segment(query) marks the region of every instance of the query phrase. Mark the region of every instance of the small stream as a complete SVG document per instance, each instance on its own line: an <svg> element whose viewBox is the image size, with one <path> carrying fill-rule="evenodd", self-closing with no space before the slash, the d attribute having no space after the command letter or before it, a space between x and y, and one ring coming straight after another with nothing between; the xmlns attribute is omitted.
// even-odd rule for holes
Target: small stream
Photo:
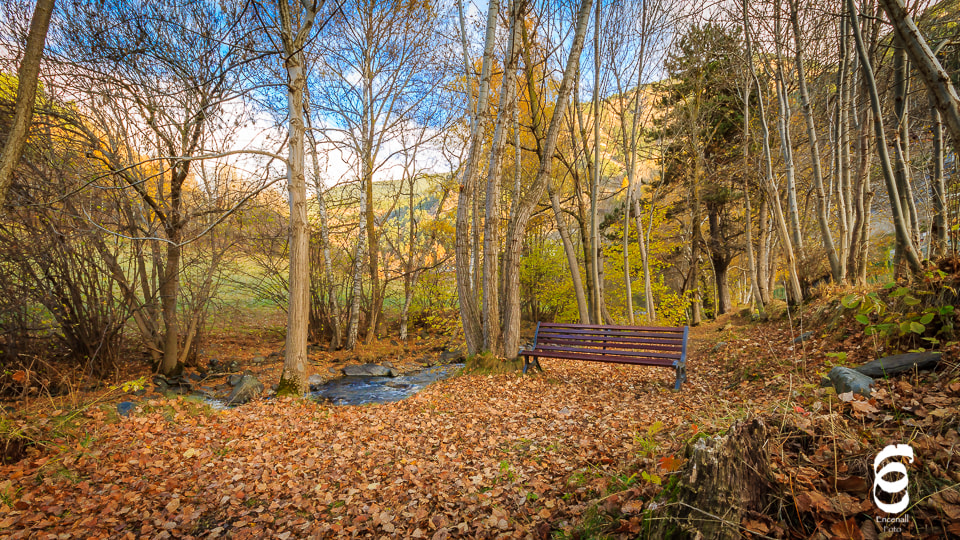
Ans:
<svg viewBox="0 0 960 540"><path fill-rule="evenodd" d="M398 401L409 397L436 381L448 378L457 372L464 364L450 364L430 368L395 377L379 377L345 376L330 380L308 394L311 398L329 402L335 405L359 405L373 403L384 403Z"/></svg>

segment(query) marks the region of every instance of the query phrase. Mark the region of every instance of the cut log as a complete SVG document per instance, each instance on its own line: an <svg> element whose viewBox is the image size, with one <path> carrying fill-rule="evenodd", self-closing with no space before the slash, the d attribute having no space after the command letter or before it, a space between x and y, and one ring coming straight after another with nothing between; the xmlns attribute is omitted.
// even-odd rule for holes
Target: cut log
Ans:
<svg viewBox="0 0 960 540"><path fill-rule="evenodd" d="M765 447L768 429L760 419L752 419L733 425L727 434L698 440L687 448L687 460L676 488L675 502L664 503L656 512L651 538L685 538L734 540L742 537L740 525L742 518L749 512L762 512L771 500L772 486L768 455Z"/></svg>
<svg viewBox="0 0 960 540"><path fill-rule="evenodd" d="M941 356L940 352L927 351L901 354L881 358L855 368L859 372L870 377L879 377L895 375L902 372L911 370L915 367L919 370L932 369L939 363Z"/></svg>

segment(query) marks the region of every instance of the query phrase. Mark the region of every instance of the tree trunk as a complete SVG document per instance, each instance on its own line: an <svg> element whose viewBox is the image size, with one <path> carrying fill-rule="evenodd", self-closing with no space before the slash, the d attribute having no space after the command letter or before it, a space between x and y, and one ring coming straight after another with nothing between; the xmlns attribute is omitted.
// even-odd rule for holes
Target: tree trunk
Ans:
<svg viewBox="0 0 960 540"><path fill-rule="evenodd" d="M487 176L484 240L483 283L482 291L483 297L482 327L483 331L483 349L490 352L495 357L503 356L503 341L500 312L499 252L500 248L499 233L501 219L500 196L504 150L507 138L507 123L512 116L516 92L516 80L518 61L518 36L521 2L517 0L510 0L509 35L497 117L490 152Z"/></svg>
<svg viewBox="0 0 960 540"><path fill-rule="evenodd" d="M801 99L801 104L805 118L810 149L814 184L817 200L817 217L823 243L831 269L831 274L834 282L839 283L843 278L842 267L834 243L829 224L828 211L826 202L827 194L824 188L819 147L813 111L808 92L802 54L803 49L801 39L798 10L797 5L799 0L790 0L791 17L794 33L796 48L795 60Z"/></svg>
<svg viewBox="0 0 960 540"><path fill-rule="evenodd" d="M518 207L515 220L509 224L505 244L505 255L503 268L506 294L504 300L503 321L505 352L508 357L516 357L518 350L520 323L519 274L521 250L526 227L534 208L541 198L551 175L560 127L567 104L572 85L572 79L576 76L579 66L578 59L582 50L588 21L593 0L584 0L577 16L576 28L571 48L557 93L556 104L540 155L540 164L534 181Z"/></svg>
<svg viewBox="0 0 960 540"><path fill-rule="evenodd" d="M759 248L756 271L758 282L760 297L764 304L768 304L771 300L769 284L770 252L770 241L769 204L765 197L761 199L760 208L758 212L759 234L758 244Z"/></svg>
<svg viewBox="0 0 960 540"><path fill-rule="evenodd" d="M638 195L633 201L637 232L637 240L641 255L641 260L644 283L644 287L646 318L648 322L653 322L656 318L656 309L653 295L649 264L649 257L647 248L649 244L642 222L642 216L640 203ZM651 222L650 226L652 229L653 210L651 207Z"/></svg>
<svg viewBox="0 0 960 540"><path fill-rule="evenodd" d="M942 120L939 111L931 104L931 113L933 120L932 130L933 134L933 159L934 169L931 184L934 214L931 226L931 236L929 258L934 259L945 255L947 246L946 211L946 188L944 174L944 152Z"/></svg>
<svg viewBox="0 0 960 540"><path fill-rule="evenodd" d="M796 303L803 300L802 291L800 286L795 255L786 221L783 214L778 193L773 178L773 166L769 139L770 135L766 118L763 95L760 94L758 101L762 132L761 140L763 146L765 166L765 180L764 184L767 203L773 210L776 226L786 259L789 272L788 291ZM751 62L750 67L755 86L761 88L757 79L755 71ZM774 278L775 273L771 272L770 279Z"/></svg>
<svg viewBox="0 0 960 540"><path fill-rule="evenodd" d="M943 68L907 11L902 0L880 0L879 3L892 23L895 35L906 48L907 53L928 89L933 95L937 107L945 121L956 146L960 146L960 100L948 73Z"/></svg>
<svg viewBox="0 0 960 540"><path fill-rule="evenodd" d="M747 252L751 287L751 298L755 299L760 312L764 311L764 301L761 294L755 257L752 234L752 217L748 177L747 171L751 170L749 161L750 111L750 102L753 80L747 69L744 80L743 109L744 113L743 128L743 158L742 181L744 193L744 217L745 243ZM747 29L749 24L749 0L743 0L742 12L744 25L744 33L746 53L745 62L753 63L752 43L750 37L750 33Z"/></svg>
<svg viewBox="0 0 960 540"><path fill-rule="evenodd" d="M362 270L363 252L365 237L360 230L359 232L354 257L353 278L352 282L351 299L348 315L347 335L345 347L346 350L352 350L356 347L359 329L360 301L362 289ZM361 214L363 213L363 209L361 205Z"/></svg>
<svg viewBox="0 0 960 540"><path fill-rule="evenodd" d="M589 310L580 274L579 267L574 247L565 223L562 216L562 210L559 203L559 198L555 190L553 189L552 184L548 183L547 188L557 226L558 231L561 237L564 250L566 256L577 301L579 318L581 324L590 324Z"/></svg>
<svg viewBox="0 0 960 540"><path fill-rule="evenodd" d="M305 59L302 49L311 31L316 14L323 4L322 0L305 7L304 16L292 15L287 0L278 0L280 31L284 52L284 65L288 76L287 87L289 124L287 175L290 214L289 233L289 287L288 318L284 365L277 394L303 395L307 387L307 347L309 316L309 233L306 208L306 185L304 169L304 89L306 84ZM294 34L293 23L295 19L301 22L299 30Z"/></svg>
<svg viewBox="0 0 960 540"><path fill-rule="evenodd" d="M481 319L476 297L476 289L471 280L480 270L475 261L471 273L471 240L469 216L472 205L475 224L477 219L476 188L486 123L489 98L489 90L498 16L500 4L499 0L490 0L488 7L484 50L482 62L475 120L472 124L470 150L462 173L456 218L455 251L456 278L462 325L468 354L476 354L482 346L483 342ZM473 236L475 240L479 232L474 230Z"/></svg>
<svg viewBox="0 0 960 540"><path fill-rule="evenodd" d="M289 294L285 360L279 388L300 396L306 390L307 378L306 371L309 310L309 230L307 220L304 157L303 89L306 83L301 54L295 54L287 59L288 85L288 106L290 118L288 181L290 216L289 247Z"/></svg>
<svg viewBox="0 0 960 540"><path fill-rule="evenodd" d="M777 75L777 82L776 86L780 111L778 122L787 186L786 184L789 227L792 237L791 245L796 254L803 260L804 252L803 241L796 190L795 169L793 159L790 123L792 115L783 67L784 63L781 52L781 33L779 1L776 5L775 22L775 36L777 63L776 69ZM798 299L803 297L798 295Z"/></svg>
<svg viewBox="0 0 960 540"><path fill-rule="evenodd" d="M38 0L32 17L23 58L17 73L17 91L13 117L0 160L0 209L6 204L8 192L11 184L14 172L18 165L30 131L38 86L39 72L49 23L56 0Z"/></svg>
<svg viewBox="0 0 960 540"><path fill-rule="evenodd" d="M596 301L594 318L599 324L603 319L603 279L601 275L603 267L602 256L602 240L599 233L598 211L599 197L599 186L601 174L600 143L600 120L601 116L600 101L600 36L601 2L597 2L595 14L594 43L594 78L593 99L594 133L594 170L591 179L590 216L591 255L593 263L595 294Z"/></svg>
<svg viewBox="0 0 960 540"><path fill-rule="evenodd" d="M163 359L159 370L161 374L169 376L178 375L181 368L179 361L179 340L180 336L177 312L177 305L179 296L181 247L179 243L179 229L168 233L167 256L162 279L159 289L164 327Z"/></svg>
<svg viewBox="0 0 960 540"><path fill-rule="evenodd" d="M860 60L864 81L867 87L869 94L880 162L891 205L895 230L898 239L904 246L904 255L912 271L917 272L921 269L921 262L913 246L901 204L900 197L887 149L880 102L876 84L859 23L854 0L846 0L851 19L851 23Z"/></svg>

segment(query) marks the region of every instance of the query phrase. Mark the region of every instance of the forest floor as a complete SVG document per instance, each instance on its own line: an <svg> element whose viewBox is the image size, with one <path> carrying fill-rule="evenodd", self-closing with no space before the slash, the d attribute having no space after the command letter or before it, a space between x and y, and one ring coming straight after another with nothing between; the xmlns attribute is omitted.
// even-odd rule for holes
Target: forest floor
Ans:
<svg viewBox="0 0 960 540"><path fill-rule="evenodd" d="M740 524L745 536L804 538L891 538L876 525L870 485L874 456L885 444L910 443L918 455L912 469L910 520L898 533L908 537L960 536L960 434L960 375L955 346L936 370L885 380L870 400L842 397L818 384L839 351L850 364L877 358L876 344L846 320L825 320L833 304L808 309L808 316L755 324L734 315L692 330L687 382L681 392L673 392L673 370L544 359L545 374L467 374L440 381L402 402L359 406L333 406L302 399L264 399L223 411L189 399L144 396L129 416L118 416L114 402L132 398L116 388L89 392L82 406L69 407L53 400L36 400L29 413L13 413L4 421L34 442L21 460L0 466L0 537L19 538L215 538L383 537L414 538L526 538L643 537L643 511L653 506L662 485L682 469L685 444L699 436L724 433L735 420L757 416L771 427L769 451L779 505ZM265 355L281 346L279 336L268 332L241 338L210 336L211 348L223 357ZM340 365L349 358L318 353L312 356L317 373ZM267 363L258 369L265 383L279 375L280 363ZM372 347L354 362L387 354ZM813 330L805 341L793 342L798 335Z"/></svg>

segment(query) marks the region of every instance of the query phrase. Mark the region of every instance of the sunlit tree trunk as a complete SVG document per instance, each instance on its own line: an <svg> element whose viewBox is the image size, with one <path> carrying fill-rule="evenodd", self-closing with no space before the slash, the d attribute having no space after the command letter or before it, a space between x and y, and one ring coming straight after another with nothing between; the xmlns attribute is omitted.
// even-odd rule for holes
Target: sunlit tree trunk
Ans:
<svg viewBox="0 0 960 540"><path fill-rule="evenodd" d="M484 242L483 283L483 318L482 322L483 336L483 349L498 357L503 357L503 341L500 312L499 252L500 248L499 233L501 221L500 193L504 152L507 139L508 121L513 115L514 102L516 95L516 79L518 64L518 35L521 0L510 0L509 35L497 117L495 122L487 172Z"/></svg>
<svg viewBox="0 0 960 540"><path fill-rule="evenodd" d="M461 318L468 354L476 354L483 345L483 337L480 312L477 304L476 289L471 279L481 271L475 261L471 273L471 236L476 238L478 231L471 235L469 218L472 206L475 224L477 219L476 188L486 123L490 82L498 16L500 4L499 0L490 0L488 7L484 50L482 61L476 110L472 124L469 153L461 177L456 220L455 249L456 278Z"/></svg>
<svg viewBox="0 0 960 540"><path fill-rule="evenodd" d="M17 86L13 117L0 158L0 208L5 206L14 171L18 165L29 134L32 121L38 86L39 71L45 45L45 40L55 0L37 0L28 33L24 55L17 73Z"/></svg>
<svg viewBox="0 0 960 540"><path fill-rule="evenodd" d="M289 243L289 287L288 318L284 365L279 386L278 393L302 395L307 387L307 347L309 316L309 232L306 207L306 185L304 167L304 137L305 127L303 113L306 70L303 48L311 32L314 20L323 3L319 0L310 5L304 2L304 15L291 13L288 0L279 0L280 32L284 55L284 65L287 75L287 103L289 122L287 176L290 212ZM299 29L294 31L294 19L301 21Z"/></svg>

